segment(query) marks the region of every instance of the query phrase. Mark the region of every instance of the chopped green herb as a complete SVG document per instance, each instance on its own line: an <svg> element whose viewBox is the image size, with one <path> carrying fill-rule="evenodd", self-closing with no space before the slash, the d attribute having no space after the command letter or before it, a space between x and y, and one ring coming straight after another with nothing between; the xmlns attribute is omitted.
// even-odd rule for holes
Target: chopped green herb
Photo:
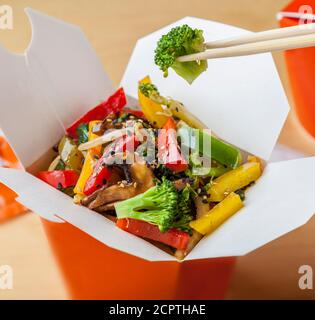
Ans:
<svg viewBox="0 0 315 320"><path fill-rule="evenodd" d="M89 129L88 128L88 124L84 123L80 124L77 129L78 140L78 144L80 144L84 143L88 141L88 133Z"/></svg>

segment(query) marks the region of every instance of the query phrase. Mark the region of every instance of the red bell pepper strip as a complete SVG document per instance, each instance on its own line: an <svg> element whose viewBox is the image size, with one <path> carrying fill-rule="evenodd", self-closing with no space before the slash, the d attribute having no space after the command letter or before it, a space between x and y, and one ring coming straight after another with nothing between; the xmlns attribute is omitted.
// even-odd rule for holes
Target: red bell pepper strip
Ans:
<svg viewBox="0 0 315 320"><path fill-rule="evenodd" d="M103 155L104 158L107 158L126 151L133 153L136 149L139 146L140 142L135 135L133 132L130 136L126 135L119 138L115 141L108 145L105 149Z"/></svg>
<svg viewBox="0 0 315 320"><path fill-rule="evenodd" d="M115 113L121 111L126 104L126 97L123 88L119 88L116 92L105 101L101 103L97 106L88 112L72 124L66 131L69 136L75 139L77 138L77 129L80 124L84 123L88 123L94 120L102 120L111 113Z"/></svg>
<svg viewBox="0 0 315 320"><path fill-rule="evenodd" d="M84 190L84 195L90 195L98 189L102 187L109 179L111 175L111 171L106 165L106 160L107 158L116 154L128 151L133 153L134 151L140 143L140 142L133 133L131 136L124 136L118 139L106 147L104 151L103 155L97 162L92 174L88 179L85 185Z"/></svg>
<svg viewBox="0 0 315 320"><path fill-rule="evenodd" d="M164 126L160 131L158 138L158 154L159 162L162 162L166 167L175 172L180 172L185 171L188 167L187 162L181 154L179 148L177 141L176 134L176 124L174 120L170 117L167 121Z"/></svg>
<svg viewBox="0 0 315 320"><path fill-rule="evenodd" d="M53 171L44 171L37 173L37 177L50 185L56 188L66 188L70 187L75 186L78 180L79 176L77 172L73 170L55 170Z"/></svg>
<svg viewBox="0 0 315 320"><path fill-rule="evenodd" d="M89 195L96 191L98 189L105 185L111 176L111 171L106 165L104 162L104 158L102 156L97 162L94 168L93 172L86 182L85 186L83 191L85 195Z"/></svg>
<svg viewBox="0 0 315 320"><path fill-rule="evenodd" d="M189 234L180 230L173 228L164 233L159 230L158 226L149 223L144 221L133 219L126 218L122 219L118 219L116 223L117 227L121 228L123 230L138 236L163 243L177 249L181 250L185 250L188 245L190 237Z"/></svg>

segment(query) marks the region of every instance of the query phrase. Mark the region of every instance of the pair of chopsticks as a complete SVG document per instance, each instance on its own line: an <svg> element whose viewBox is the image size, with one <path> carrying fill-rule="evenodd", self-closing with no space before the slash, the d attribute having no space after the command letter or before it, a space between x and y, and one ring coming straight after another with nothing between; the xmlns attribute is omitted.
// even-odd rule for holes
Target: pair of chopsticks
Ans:
<svg viewBox="0 0 315 320"><path fill-rule="evenodd" d="M255 33L253 33L237 37L209 42L205 43L206 51L179 57L176 59L181 62L206 60L209 59L240 56L257 54L276 51L294 49L315 46L315 23L306 24L290 27L276 29Z"/></svg>

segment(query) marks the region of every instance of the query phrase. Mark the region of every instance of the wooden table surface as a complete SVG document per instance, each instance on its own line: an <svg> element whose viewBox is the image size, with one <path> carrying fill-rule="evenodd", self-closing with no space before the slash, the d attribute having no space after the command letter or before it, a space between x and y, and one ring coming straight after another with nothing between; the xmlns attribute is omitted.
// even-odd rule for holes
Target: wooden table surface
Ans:
<svg viewBox="0 0 315 320"><path fill-rule="evenodd" d="M196 0L192 1L186 0L177 1L161 0L152 2L120 0L56 0L52 1L34 0L5 0L5 4L11 5L14 13L14 30L0 31L0 43L14 52L22 52L28 45L31 32L29 23L23 11L24 7L31 7L82 27L115 84L119 83L136 40L140 37L185 16L194 16L218 21L257 31L277 27L275 16L277 12L287 4L288 0ZM235 274L227 298L304 298L315 299L315 290L299 290L298 285L298 267L305 264L315 267L315 219L312 219L308 224L238 260ZM0 265L9 264L14 268L14 289L9 291L0 290L0 299L66 299L67 295L61 278L49 249L47 241L37 216L33 214L28 214L0 226ZM280 136L280 142L309 154L315 154L315 143L298 124L292 111ZM282 54L276 54L275 59L290 101L293 105L287 81Z"/></svg>

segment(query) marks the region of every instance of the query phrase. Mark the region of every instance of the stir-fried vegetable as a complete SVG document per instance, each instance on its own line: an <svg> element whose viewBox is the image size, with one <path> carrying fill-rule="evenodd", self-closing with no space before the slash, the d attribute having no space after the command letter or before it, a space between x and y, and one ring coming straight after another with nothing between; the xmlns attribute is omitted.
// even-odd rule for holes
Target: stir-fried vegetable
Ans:
<svg viewBox="0 0 315 320"><path fill-rule="evenodd" d="M224 222L243 207L243 203L239 196L232 192L221 202L214 207L206 214L196 220L190 222L190 227L200 233L204 235L210 233L220 226Z"/></svg>
<svg viewBox="0 0 315 320"><path fill-rule="evenodd" d="M203 237L203 235L198 232L194 230L193 230L186 248L184 249L177 249L174 254L175 257L179 260L183 260Z"/></svg>
<svg viewBox="0 0 315 320"><path fill-rule="evenodd" d="M129 132L131 133L119 138L113 142L111 143L104 149L103 158L107 159L108 158L110 163L110 157L114 157L118 155L120 155L126 152L132 153L137 148L140 143L134 132Z"/></svg>
<svg viewBox="0 0 315 320"><path fill-rule="evenodd" d="M223 200L228 194L237 190L241 189L246 186L255 181L260 177L262 172L260 163L256 162L250 162L244 164L241 166L231 171L230 171L219 177L212 182L208 192L210 195L210 200L214 202L218 202Z"/></svg>
<svg viewBox="0 0 315 320"><path fill-rule="evenodd" d="M188 166L186 159L182 156L177 142L176 133L176 124L173 118L169 118L163 128L160 132L158 138L158 156L159 162L164 164L166 167L175 172L181 172L187 170Z"/></svg>
<svg viewBox="0 0 315 320"><path fill-rule="evenodd" d="M155 63L163 72L166 78L168 75L168 69L171 68L180 76L184 78L190 84L203 72L207 69L207 60L202 61L182 62L177 61L178 56L200 52L205 50L203 34L203 30L193 29L187 25L183 25L174 28L168 33L162 36L158 42L155 52Z"/></svg>
<svg viewBox="0 0 315 320"><path fill-rule="evenodd" d="M188 210L188 200L185 201L180 195L171 181L164 179L162 183L150 189L144 193L132 198L116 204L115 207L118 219L129 218L145 221L157 225L162 232L164 232L174 227L183 229L187 228L189 222L191 219L186 218L187 212L191 213L190 207ZM185 216L184 221L181 219Z"/></svg>
<svg viewBox="0 0 315 320"><path fill-rule="evenodd" d="M140 81L139 84L138 96L140 105L143 112L147 120L149 120L155 127L162 128L168 119L168 116L164 114L164 110L161 105L157 102L154 101L140 88L153 87L155 86L151 83L150 77L146 77Z"/></svg>
<svg viewBox="0 0 315 320"><path fill-rule="evenodd" d="M159 185L150 189L144 193L132 198L119 203L115 205L116 212L118 219L131 218L148 222L157 225L162 232L169 230L172 226L177 212L178 194L172 182L165 180Z"/></svg>
<svg viewBox="0 0 315 320"><path fill-rule="evenodd" d="M126 218L128 219L118 219L116 225L123 230L138 236L163 243L172 247L176 249L183 250L187 248L189 241L190 237L188 233L182 231L177 229L171 229L166 232L161 232L157 226L143 221L132 219Z"/></svg>
<svg viewBox="0 0 315 320"><path fill-rule="evenodd" d="M77 128L82 124L86 124L92 121L98 120L102 120L111 113L115 113L120 111L124 107L126 103L126 97L123 89L120 88L111 96L105 101L100 104L88 112L72 124L67 130L68 135L73 138L77 138Z"/></svg>
<svg viewBox="0 0 315 320"><path fill-rule="evenodd" d="M75 202L114 220L118 227L137 236L162 243L173 248L174 256L182 260L204 235L213 231L242 207L247 188L261 176L263 163L253 155L247 158L248 163L242 164L241 150L213 136L179 101L163 97L151 82L150 77L146 77L139 82L138 91L141 110L123 109L126 99L123 89L119 89L114 95L87 113L72 125L54 150L58 152L48 170L38 174L39 178L72 197ZM176 57L182 47L202 38L200 31L186 27L177 29L171 35L180 34L185 37L179 41L176 53L168 52L174 59L171 65L162 64L165 72L171 67L191 81L201 72L201 66L196 66L187 73L186 64L177 64ZM187 47L184 53L197 48Z"/></svg>
<svg viewBox="0 0 315 320"><path fill-rule="evenodd" d="M75 186L79 177L76 171L72 170L55 170L53 171L42 171L37 174L37 177L55 188L60 189L64 189Z"/></svg>
<svg viewBox="0 0 315 320"><path fill-rule="evenodd" d="M85 185L90 176L92 175L94 166L98 158L100 157L101 153L101 146L97 146L97 147L89 149L87 152L82 169L80 175L79 179L74 189L74 193L83 195L84 191ZM98 137L98 135L94 134L92 130L93 130L94 125L95 125L101 122L97 120L98 121L91 121L88 126L88 141L92 141Z"/></svg>
<svg viewBox="0 0 315 320"><path fill-rule="evenodd" d="M69 137L65 136L60 142L58 148L59 154L61 159L65 165L67 169L76 170L74 171L80 172L83 162L84 159L82 154L78 149L77 145L74 140Z"/></svg>
<svg viewBox="0 0 315 320"><path fill-rule="evenodd" d="M191 172L190 170L189 174L192 176L210 177L213 178L217 177L225 173L231 169L226 166L224 166L219 163L210 160L212 159L210 158L206 158L206 163L203 163L203 162L198 153L195 152L190 155ZM207 164L207 162L211 162L210 163Z"/></svg>
<svg viewBox="0 0 315 320"><path fill-rule="evenodd" d="M102 156L96 163L96 164L91 175L87 180L85 184L83 192L85 195L89 195L99 189L104 185L105 185L110 178L111 174L111 170L108 168L104 162L104 158Z"/></svg>
<svg viewBox="0 0 315 320"><path fill-rule="evenodd" d="M214 160L228 168L233 169L240 165L242 159L241 155L240 150L225 142L216 138L205 131L200 130L192 128L187 125L183 122L181 122L177 132L181 142L181 146L188 148L196 152L206 158Z"/></svg>
<svg viewBox="0 0 315 320"><path fill-rule="evenodd" d="M81 144L87 142L89 139L89 125L85 123L83 123L78 126L76 132L77 130L78 140L78 144Z"/></svg>
<svg viewBox="0 0 315 320"><path fill-rule="evenodd" d="M80 145L78 148L81 151L89 150L91 148L98 147L96 146L101 146L104 144L106 144L125 135L126 133L126 129L124 128L122 129L110 131L109 132L90 141L88 141Z"/></svg>
<svg viewBox="0 0 315 320"><path fill-rule="evenodd" d="M144 111L144 104L148 109L147 113L145 113L149 121L152 118L154 122L156 117L154 114L151 116L152 111L159 115L160 114L164 116L162 123L157 122L157 127L162 127L166 121L166 117L174 116L176 118L182 120L190 126L194 128L202 129L205 128L204 124L188 111L181 102L168 98L163 97L159 92L156 86L152 84L150 78L146 76L139 84L139 98L140 104ZM162 108L162 105L165 106L166 110ZM140 98L142 98L145 103L141 103L142 100Z"/></svg>

